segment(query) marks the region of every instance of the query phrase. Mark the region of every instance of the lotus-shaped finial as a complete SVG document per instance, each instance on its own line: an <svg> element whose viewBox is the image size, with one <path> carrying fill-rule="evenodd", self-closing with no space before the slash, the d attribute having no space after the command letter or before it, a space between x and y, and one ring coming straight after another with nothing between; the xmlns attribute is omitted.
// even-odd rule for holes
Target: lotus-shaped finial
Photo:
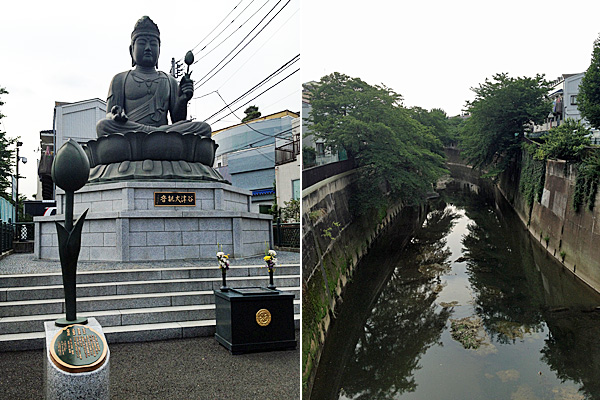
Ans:
<svg viewBox="0 0 600 400"><path fill-rule="evenodd" d="M57 151L51 170L51 175L56 185L67 192L74 192L82 188L88 181L90 170L90 166L88 158L82 147L75 140L71 139Z"/></svg>

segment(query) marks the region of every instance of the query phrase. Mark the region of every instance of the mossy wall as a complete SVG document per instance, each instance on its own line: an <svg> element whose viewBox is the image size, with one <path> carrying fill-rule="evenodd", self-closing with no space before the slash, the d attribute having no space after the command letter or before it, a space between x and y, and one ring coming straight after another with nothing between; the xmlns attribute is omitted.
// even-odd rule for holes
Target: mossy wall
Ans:
<svg viewBox="0 0 600 400"><path fill-rule="evenodd" d="M341 300L345 286L352 278L356 265L382 230L401 210L402 206L398 204L386 210L373 210L367 215L357 218L352 215L349 204L350 196L355 189L355 178L354 171L349 171L321 182L303 191L302 208L302 272L303 276L302 299L302 346L303 388L304 398L308 398L321 353L336 306Z"/></svg>
<svg viewBox="0 0 600 400"><path fill-rule="evenodd" d="M600 194L596 194L592 212L585 206L580 207L578 212L574 210L573 203L577 173L577 166L562 160L548 160L542 168L534 164L532 157L527 151L523 150L519 158L510 163L510 167L498 177L496 184L504 196L512 206L533 237L542 243L548 253L557 259L570 271L600 293ZM457 163L457 154L453 154L453 158Z"/></svg>

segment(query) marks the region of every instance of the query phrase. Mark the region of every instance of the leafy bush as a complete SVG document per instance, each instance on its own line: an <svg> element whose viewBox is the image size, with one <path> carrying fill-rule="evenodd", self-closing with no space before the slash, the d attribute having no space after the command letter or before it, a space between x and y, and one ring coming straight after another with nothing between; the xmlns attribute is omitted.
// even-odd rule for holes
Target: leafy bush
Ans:
<svg viewBox="0 0 600 400"><path fill-rule="evenodd" d="M548 135L544 137L544 141L537 149L535 153L535 159L544 161L547 159L559 159L571 161L577 161L581 160L585 147L590 145L590 130L579 121L571 119L566 119L564 123L557 127L551 129Z"/></svg>

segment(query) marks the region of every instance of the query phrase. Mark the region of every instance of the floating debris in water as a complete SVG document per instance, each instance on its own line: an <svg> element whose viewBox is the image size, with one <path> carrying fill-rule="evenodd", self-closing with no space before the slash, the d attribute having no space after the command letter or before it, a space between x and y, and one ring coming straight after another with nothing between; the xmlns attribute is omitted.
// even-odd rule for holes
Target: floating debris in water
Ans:
<svg viewBox="0 0 600 400"><path fill-rule="evenodd" d="M469 349L478 349L485 340L485 333L483 330L483 325L482 320L478 317L473 316L471 317L467 317L460 319L450 319L451 325L451 337L461 343L464 348Z"/></svg>
<svg viewBox="0 0 600 400"><path fill-rule="evenodd" d="M526 334L532 333L532 329L531 327L514 322L510 321L499 321L494 324L494 328L499 334L507 337L512 340L519 339L523 339Z"/></svg>
<svg viewBox="0 0 600 400"><path fill-rule="evenodd" d="M426 264L419 266L418 271L424 275L429 278L432 278L449 273L451 269L450 265L443 263L444 264L436 263L431 264Z"/></svg>
<svg viewBox="0 0 600 400"><path fill-rule="evenodd" d="M496 372L496 374L500 379L501 381L505 383L509 381L517 381L520 377L520 372L514 369L508 369L510 370L505 370Z"/></svg>
<svg viewBox="0 0 600 400"><path fill-rule="evenodd" d="M448 308L457 306L461 305L456 301L451 301L453 302L440 302L439 305L443 308Z"/></svg>

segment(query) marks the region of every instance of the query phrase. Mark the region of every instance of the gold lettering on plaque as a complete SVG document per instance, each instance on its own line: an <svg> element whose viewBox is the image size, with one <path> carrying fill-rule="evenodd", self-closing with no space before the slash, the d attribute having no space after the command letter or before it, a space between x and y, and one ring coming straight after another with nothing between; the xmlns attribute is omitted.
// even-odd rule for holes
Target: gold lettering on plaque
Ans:
<svg viewBox="0 0 600 400"><path fill-rule="evenodd" d="M257 323L261 326L266 326L270 324L271 320L271 313L266 309L262 309L258 311L256 315L256 319Z"/></svg>

